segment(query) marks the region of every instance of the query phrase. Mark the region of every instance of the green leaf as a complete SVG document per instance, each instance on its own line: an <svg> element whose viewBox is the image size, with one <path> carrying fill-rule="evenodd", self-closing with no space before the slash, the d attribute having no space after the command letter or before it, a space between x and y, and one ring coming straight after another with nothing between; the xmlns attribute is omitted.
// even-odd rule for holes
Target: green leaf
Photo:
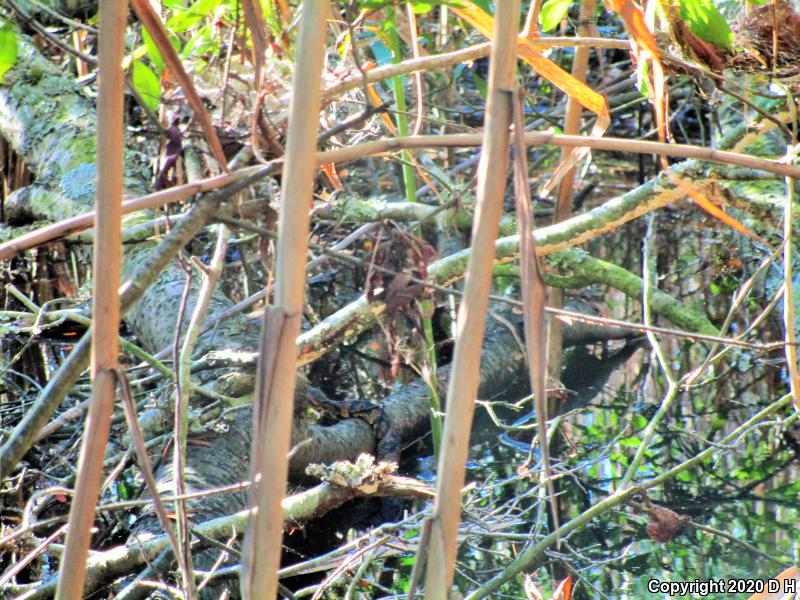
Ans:
<svg viewBox="0 0 800 600"><path fill-rule="evenodd" d="M126 500L130 499L132 495L130 491L129 487L127 483L123 481L118 483L117 488L117 493L120 500Z"/></svg>
<svg viewBox="0 0 800 600"><path fill-rule="evenodd" d="M630 437L628 438L624 438L620 440L620 446L625 447L630 447L637 448L641 445L642 441L639 437Z"/></svg>
<svg viewBox="0 0 800 600"><path fill-rule="evenodd" d="M733 50L733 34L726 20L714 5L712 0L679 0L681 18L686 22L692 32L704 41L729 51Z"/></svg>
<svg viewBox="0 0 800 600"><path fill-rule="evenodd" d="M795 482L790 485L786 486L786 487L778 490L786 497L795 497L800 495L800 482Z"/></svg>
<svg viewBox="0 0 800 600"><path fill-rule="evenodd" d="M166 67L165 62L161 53L154 41L146 29L142 28L142 36L144 45L147 50L148 55L157 75L161 77ZM171 44L176 53L180 54L181 50L181 40L176 36L168 31L168 37Z"/></svg>
<svg viewBox="0 0 800 600"><path fill-rule="evenodd" d="M410 0L415 14L424 14L431 11L433 8L441 6L447 6L464 7L467 3L462 1L448 0ZM475 0L471 3L481 6L487 13L491 12L485 6L487 3Z"/></svg>
<svg viewBox="0 0 800 600"><path fill-rule="evenodd" d="M493 6L489 0L469 0L468 4L469 3L479 7L488 14L493 15Z"/></svg>
<svg viewBox="0 0 800 600"><path fill-rule="evenodd" d="M0 20L0 81L1 83L6 72L17 63L18 53L16 34L10 22L4 20Z"/></svg>
<svg viewBox="0 0 800 600"><path fill-rule="evenodd" d="M142 38L151 61L156 70L156 74L162 74L165 67L165 63L162 56L150 34L142 27Z"/></svg>
<svg viewBox="0 0 800 600"><path fill-rule="evenodd" d="M133 66L132 75L132 85L149 109L155 111L158 107L160 102L161 88L160 78L148 67L140 61L136 61Z"/></svg>
<svg viewBox="0 0 800 600"><path fill-rule="evenodd" d="M274 33L280 33L280 29L281 25L278 11L271 0L259 0L264 20L270 30Z"/></svg>
<svg viewBox="0 0 800 600"><path fill-rule="evenodd" d="M199 64L201 62L200 58L213 51L217 43L213 38L213 26L206 26L198 29L196 31L185 44L179 55L183 61L191 60L195 61Z"/></svg>
<svg viewBox="0 0 800 600"><path fill-rule="evenodd" d="M614 452L610 454L609 459L612 461L617 462L623 465L629 465L629 458L622 454Z"/></svg>
<svg viewBox="0 0 800 600"><path fill-rule="evenodd" d="M360 5L360 9L369 11L378 10L387 7L393 4L393 0L361 0Z"/></svg>
<svg viewBox="0 0 800 600"><path fill-rule="evenodd" d="M556 28L565 18L572 3L572 0L546 0L541 7L539 15L539 22L544 32L550 31Z"/></svg>
<svg viewBox="0 0 800 600"><path fill-rule="evenodd" d="M488 94L488 85L485 79L481 78L478 74L472 73L472 79L474 84L481 95L485 99Z"/></svg>
<svg viewBox="0 0 800 600"><path fill-rule="evenodd" d="M183 32L193 27L199 23L205 23L209 20L209 15L214 14L216 9L220 4L220 0L199 0L186 9L180 10L166 22L166 27L168 31L175 33Z"/></svg>

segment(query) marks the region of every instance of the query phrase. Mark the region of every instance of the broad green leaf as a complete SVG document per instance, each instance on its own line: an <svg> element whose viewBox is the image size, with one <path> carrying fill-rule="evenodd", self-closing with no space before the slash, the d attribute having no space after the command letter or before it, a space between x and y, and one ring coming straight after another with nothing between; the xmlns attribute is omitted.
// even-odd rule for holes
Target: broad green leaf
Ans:
<svg viewBox="0 0 800 600"><path fill-rule="evenodd" d="M7 71L16 64L18 57L18 52L16 34L10 22L4 20L0 20L0 82L2 82L4 76Z"/></svg>
<svg viewBox="0 0 800 600"><path fill-rule="evenodd" d="M132 75L132 83L133 87L145 103L149 109L155 111L158 107L160 102L161 88L161 84L157 75L148 67L140 61L136 61L133 66Z"/></svg>
<svg viewBox="0 0 800 600"><path fill-rule="evenodd" d="M729 51L733 50L733 34L726 20L714 5L712 0L679 0L681 18L686 22L692 32L704 41Z"/></svg>
<svg viewBox="0 0 800 600"><path fill-rule="evenodd" d="M161 54L148 32L142 27L142 35L144 44L147 50L147 53L154 67L157 74L162 74L165 67L165 63Z"/></svg>
<svg viewBox="0 0 800 600"><path fill-rule="evenodd" d="M167 21L166 26L167 30L176 33L185 31L201 22L207 22L210 14L214 13L216 9L220 4L220 0L200 0L191 5L189 8L179 12Z"/></svg>
<svg viewBox="0 0 800 600"><path fill-rule="evenodd" d="M392 4L392 0L362 0L361 5L361 10L377 10L383 8Z"/></svg>
<svg viewBox="0 0 800 600"><path fill-rule="evenodd" d="M144 44L147 50L147 53L155 69L157 75L161 76L163 74L165 67L165 63L159 49L146 29L142 28L142 36ZM180 40L172 34L168 33L169 38L172 45L176 52L180 53Z"/></svg>
<svg viewBox="0 0 800 600"><path fill-rule="evenodd" d="M546 0L541 7L539 15L539 22L543 31L546 32L553 30L564 20L572 3L572 0Z"/></svg>
<svg viewBox="0 0 800 600"><path fill-rule="evenodd" d="M633 436L635 437L624 438L620 440L619 444L623 447L630 447L637 448L641 445L642 441L640 438Z"/></svg>
<svg viewBox="0 0 800 600"><path fill-rule="evenodd" d="M264 20L271 31L276 34L280 34L282 29L279 12L275 7L273 0L261 0L261 4Z"/></svg>
<svg viewBox="0 0 800 600"><path fill-rule="evenodd" d="M180 58L184 61L191 59L195 59L201 55L209 44L211 40L211 33L209 27L201 27L194 32L194 33L185 44L180 53Z"/></svg>
<svg viewBox="0 0 800 600"><path fill-rule="evenodd" d="M484 79L475 73L472 73L472 79L474 84L476 88L483 98L486 99L488 95L488 85L485 79Z"/></svg>

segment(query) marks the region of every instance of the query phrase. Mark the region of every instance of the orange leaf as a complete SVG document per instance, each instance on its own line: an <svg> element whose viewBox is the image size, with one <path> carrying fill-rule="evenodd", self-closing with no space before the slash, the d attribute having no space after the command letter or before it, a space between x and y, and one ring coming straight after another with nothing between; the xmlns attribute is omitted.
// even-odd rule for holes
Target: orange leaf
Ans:
<svg viewBox="0 0 800 600"><path fill-rule="evenodd" d="M664 69L661 62L657 43L652 33L647 26L644 15L639 7L630 0L608 0L608 6L621 17L637 49L637 55L641 61L649 61L652 68L652 82L648 81L648 87L650 88L655 108L657 129L659 141L667 140L667 107Z"/></svg>
<svg viewBox="0 0 800 600"><path fill-rule="evenodd" d="M621 17L634 41L641 48L648 51L652 56L657 57L659 56L658 46L654 37L647 26L643 12L630 0L607 0L608 6Z"/></svg>
<svg viewBox="0 0 800 600"><path fill-rule="evenodd" d="M577 100L580 104L600 117L604 115L608 118L608 108L604 97L585 84L574 78L555 63L541 55L540 48L532 45L527 38L518 38L519 55L534 68L537 72L563 91ZM491 40L493 25L493 18L476 5L470 4L463 7L453 7L454 11L483 35Z"/></svg>
<svg viewBox="0 0 800 600"><path fill-rule="evenodd" d="M344 191L344 187L338 175L334 164L326 164L321 166L321 169L324 173L336 191Z"/></svg>
<svg viewBox="0 0 800 600"><path fill-rule="evenodd" d="M373 84L369 84L367 87L367 93L371 102L378 107L383 104L383 100L377 92ZM384 123L391 134L397 137L398 133L391 118L387 113L383 112L381 115L381 119Z"/></svg>
<svg viewBox="0 0 800 600"><path fill-rule="evenodd" d="M718 206L711 201L699 190L688 181L677 176L668 168L667 173L671 180L696 204L717 220L723 223L732 229L752 239L769 247L769 243L759 236L751 231L739 221L730 215L726 213Z"/></svg>
<svg viewBox="0 0 800 600"><path fill-rule="evenodd" d="M565 579L560 582L553 595L553 600L571 600L572 585L572 581L571 576L568 575Z"/></svg>
<svg viewBox="0 0 800 600"><path fill-rule="evenodd" d="M597 92L565 71L558 65L541 54L542 47L534 47L524 33L518 40L518 54L539 74L597 116L591 135L602 136L610 123L610 116L605 98ZM483 35L491 40L493 25L493 18L476 5L470 3L463 7L453 7L454 11ZM573 166L588 154L589 148L576 147L564 161L557 167L552 176L539 191L542 196L553 189Z"/></svg>

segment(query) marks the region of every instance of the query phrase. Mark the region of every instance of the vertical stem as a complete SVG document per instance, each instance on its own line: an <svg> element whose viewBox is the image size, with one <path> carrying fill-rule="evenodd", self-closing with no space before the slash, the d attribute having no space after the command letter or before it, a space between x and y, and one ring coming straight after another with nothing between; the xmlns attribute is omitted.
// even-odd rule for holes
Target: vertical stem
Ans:
<svg viewBox="0 0 800 600"><path fill-rule="evenodd" d="M797 323L794 300L793 255L793 242L797 239L793 235L794 198L795 194L794 190L795 180L787 176L786 180L787 186L786 201L784 217L784 300L785 352L790 383L790 391L795 407L800 411L800 375L798 371L798 359L796 341L796 333ZM792 96L787 95L789 102L793 102Z"/></svg>
<svg viewBox="0 0 800 600"><path fill-rule="evenodd" d="M441 410L441 404L436 386L436 357L431 318L434 306L430 299L421 300L421 310L426 348L425 357L431 377L427 382L429 387L431 415L431 429L435 456L439 458L442 426L440 414ZM398 112L396 116L397 129L400 136L404 137L409 135L406 97L403 77L398 76L392 79L392 85ZM403 158L402 172L405 195L408 202L416 202L416 185L411 153L405 149L401 154ZM400 63L402 59L400 43L396 28L392 26L388 32L388 37L393 63ZM394 8L389 8L388 17L394 18ZM409 26L413 28L415 24L409 20Z"/></svg>
<svg viewBox="0 0 800 600"><path fill-rule="evenodd" d="M406 98L403 77L399 76L392 79L392 85L397 108L396 121L399 135L404 137L409 135ZM411 155L408 150L402 150L401 155L403 160L402 171L405 194L407 202L416 202L416 193L414 173ZM392 53L392 63L398 63L402 62L400 43L396 28L393 26L388 29L387 34L390 49ZM389 19L393 20L395 16L394 8L389 8L387 14Z"/></svg>
<svg viewBox="0 0 800 600"><path fill-rule="evenodd" d="M441 413L441 402L437 385L437 361L432 321L434 302L430 299L426 299L421 302L422 321L424 332L427 375L425 379L429 389L429 398L431 431L435 457L438 461L441 454L442 422Z"/></svg>
<svg viewBox="0 0 800 600"><path fill-rule="evenodd" d="M115 397L120 311L119 293L121 250L121 207L123 188L124 115L123 111L124 75L121 67L124 48L124 34L128 9L127 0L106 0L100 3L99 66L99 81L97 119L97 148L104 148L97 153L96 232L94 251L94 300L91 359L93 380L92 394L79 461L75 496L71 507L69 524L56 598L64 600L82 598L86 559L90 544L96 504L102 478L102 468L109 432Z"/></svg>
<svg viewBox="0 0 800 600"><path fill-rule="evenodd" d="M674 380L669 380L668 389L657 411L648 424L641 436L641 441L623 477L618 485L619 491L625 491L632 482L640 466L660 424L671 408L678 396L680 390L680 386L678 382Z"/></svg>
<svg viewBox="0 0 800 600"><path fill-rule="evenodd" d="M450 110L455 103L456 97L456 90L454 70L449 67L446 71L449 77L453 78L453 85L447 85L442 95L442 114L443 126L441 130L442 134L450 133L451 128L447 124L450 114ZM439 32L437 40L437 49L439 53L445 52L447 47L450 35L450 29L448 21L450 12L446 5L442 5L440 9ZM451 169L455 167L455 148L447 148L446 168Z"/></svg>
<svg viewBox="0 0 800 600"><path fill-rule="evenodd" d="M330 7L328 1L304 0L297 49L280 206L274 306L265 311L261 337L261 357L258 365L254 409L254 429L251 468L253 479L250 501L255 510L250 519L245 537L241 569L241 593L246 600L258 598L274 599L277 592L283 521L281 503L286 491L291 427L297 363L296 339L300 331L305 281L305 266L308 248L309 210L311 206L321 94L321 75L325 52L326 23Z"/></svg>
<svg viewBox="0 0 800 600"><path fill-rule="evenodd" d="M509 129L511 121L510 92L514 85L520 1L508 0L496 3L483 148L478 175L477 205L473 225L472 243L473 247L469 260L464 299L459 309L454 357L448 391L442 454L439 460L437 494L432 516L431 539L425 589L425 598L446 600L452 583L456 551L457 533L461 510L461 491L464 481L469 438L479 378L480 352L483 341L494 255L494 244L497 237L503 204L509 155Z"/></svg>
<svg viewBox="0 0 800 600"><path fill-rule="evenodd" d="M186 331L176 367L178 381L176 387L177 398L175 420L175 441L173 471L175 496L179 497L187 492L185 478L185 462L189 427L190 399L192 391L191 374L191 359L215 288L224 266L228 233L227 227L221 224L217 226L217 238L212 259L207 269L199 262L194 264L201 272L201 285L196 297L191 319ZM174 506L178 542L182 556L176 558L181 569L182 582L185 595L189 598L196 598L191 549L191 535L186 500L178 499Z"/></svg>
<svg viewBox="0 0 800 600"><path fill-rule="evenodd" d="M655 247L656 230L655 225L655 214L651 212L647 218L647 228L643 248L642 278L643 282L642 295L642 306L643 322L648 327L652 325L652 299L653 293L657 288L657 259ZM659 361L660 365L669 384L672 385L676 383L676 379L669 361L661 345L653 332L648 329L647 337Z"/></svg>
<svg viewBox="0 0 800 600"><path fill-rule="evenodd" d="M561 322L557 319L550 319L548 330L548 361L549 375L556 380L560 379L562 360L562 339ZM573 189L576 170L574 166L565 175L559 187L558 198L553 219L554 224L571 217L573 206ZM577 136L580 132L582 105L570 95L567 102L564 126L564 134ZM596 0L582 0L579 16L578 35L586 37L591 35L591 21L596 9ZM590 49L585 46L576 47L571 73L575 79L585 83ZM563 308L564 292L561 288L549 287L548 292L548 306L555 308ZM561 160L565 161L575 149L564 147L561 152ZM548 414L557 414L551 406Z"/></svg>

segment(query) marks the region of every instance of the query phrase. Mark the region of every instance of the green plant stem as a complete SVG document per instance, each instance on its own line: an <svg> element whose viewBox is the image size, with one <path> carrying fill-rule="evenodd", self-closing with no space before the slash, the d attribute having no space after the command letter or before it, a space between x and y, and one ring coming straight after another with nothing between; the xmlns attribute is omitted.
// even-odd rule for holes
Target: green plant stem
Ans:
<svg viewBox="0 0 800 600"><path fill-rule="evenodd" d="M409 135L408 122L406 113L407 107L404 84L404 78L399 76L392 79L392 84L397 112L395 116L399 135L404 137ZM414 174L410 152L404 150L401 154L404 162L402 166L403 180L405 194L407 202L416 202L416 190ZM396 28L392 25L387 32L387 37L392 55L392 62L396 64L402 62L400 43ZM388 17L393 21L394 16L394 9L390 9Z"/></svg>
<svg viewBox="0 0 800 600"><path fill-rule="evenodd" d="M438 461L440 453L442 432L441 401L438 391L435 375L437 368L437 364L431 314L433 310L433 302L429 299L424 299L421 304L422 318L425 340L426 359L428 366L428 374L424 378L429 388L430 394L430 405L431 413L430 417L434 454Z"/></svg>
<svg viewBox="0 0 800 600"><path fill-rule="evenodd" d="M430 373L435 373L437 368L433 330L431 319L434 307L431 299L425 299L420 302L425 340L425 357ZM436 388L435 377L426 378L430 390L431 428L435 455L438 461L442 433L441 402ZM409 136L409 131L404 82L404 78L399 76L392 79L392 85L397 110L396 115L396 126L400 136ZM401 153L402 163L403 184L406 200L411 203L416 202L416 183L410 152L405 150ZM393 25L387 32L387 36L392 57L392 62L396 64L402 62L400 42L396 29ZM389 13L389 19L393 21L394 13L394 8L390 8Z"/></svg>
<svg viewBox="0 0 800 600"><path fill-rule="evenodd" d="M659 425L668 412L678 395L680 387L676 382L671 381L667 393L660 406L657 412L649 422L643 434L642 439L630 464L619 485L620 489L624 489L630 484L640 465Z"/></svg>

